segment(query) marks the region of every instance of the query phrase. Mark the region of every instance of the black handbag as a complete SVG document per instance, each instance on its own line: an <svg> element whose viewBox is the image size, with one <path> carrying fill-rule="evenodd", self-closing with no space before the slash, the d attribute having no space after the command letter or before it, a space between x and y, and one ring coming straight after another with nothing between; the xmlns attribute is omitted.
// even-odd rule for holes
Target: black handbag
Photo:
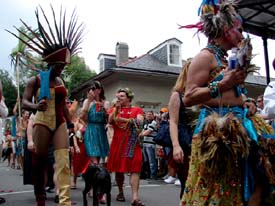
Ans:
<svg viewBox="0 0 275 206"><path fill-rule="evenodd" d="M178 131L179 143L182 148L190 147L192 138L192 132L191 128L187 123L186 119L186 115L187 117L185 107L182 101L182 96L179 92L180 103L181 101L180 105ZM170 135L169 125L169 121L164 121L160 123L160 127L158 132L156 136L154 137L154 141L157 142L155 143L164 147L172 147L172 143Z"/></svg>
<svg viewBox="0 0 275 206"><path fill-rule="evenodd" d="M156 142L155 143L164 147L172 147L172 144L170 136L169 125L169 121L162 121L160 124L160 126L156 136L152 139Z"/></svg>

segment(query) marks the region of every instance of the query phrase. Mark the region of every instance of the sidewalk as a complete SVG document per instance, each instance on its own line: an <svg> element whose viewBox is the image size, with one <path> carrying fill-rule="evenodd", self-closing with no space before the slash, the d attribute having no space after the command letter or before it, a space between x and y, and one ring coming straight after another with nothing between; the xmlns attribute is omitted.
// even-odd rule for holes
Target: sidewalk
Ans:
<svg viewBox="0 0 275 206"><path fill-rule="evenodd" d="M35 205L34 202L33 185L23 185L23 179L21 170L12 169L6 166L8 162L0 162L0 196L6 198L6 203L0 205L7 206L26 206ZM166 206L170 205L179 206L179 197L180 187L173 185L164 184L163 180L157 180L153 181L141 180L139 193L140 195L140 199L146 203L146 206ZM126 202L119 202L115 200L118 190L116 186L112 186L112 195L111 206L131 206L131 190L129 184L129 176L125 174L125 188L124 192L125 194ZM77 190L71 190L72 205L83 205L82 200L82 191L84 187L84 182L80 176L77 181ZM55 193L47 193L47 206L53 206L58 205L53 201ZM92 198L88 198L89 206L93 205L92 204Z"/></svg>

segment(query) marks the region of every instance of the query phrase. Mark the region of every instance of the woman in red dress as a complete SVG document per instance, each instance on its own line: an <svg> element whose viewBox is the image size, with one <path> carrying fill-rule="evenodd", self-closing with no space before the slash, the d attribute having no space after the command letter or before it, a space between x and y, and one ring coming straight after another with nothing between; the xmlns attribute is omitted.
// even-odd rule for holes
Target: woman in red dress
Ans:
<svg viewBox="0 0 275 206"><path fill-rule="evenodd" d="M115 176L119 191L119 193L116 199L118 201L126 201L123 193L124 173L130 173L130 182L132 194L132 206L143 206L144 204L138 198L138 192L139 186L140 174L142 163L142 151L141 147L139 143L139 135L142 129L144 117L143 118L144 111L139 107L131 106L131 102L134 96L130 89L126 88L127 89L120 89L117 93L117 100L114 107L110 110L109 123L112 124L114 131L114 135L112 141L110 150L110 154L107 167L111 172L115 172L117 174Z"/></svg>

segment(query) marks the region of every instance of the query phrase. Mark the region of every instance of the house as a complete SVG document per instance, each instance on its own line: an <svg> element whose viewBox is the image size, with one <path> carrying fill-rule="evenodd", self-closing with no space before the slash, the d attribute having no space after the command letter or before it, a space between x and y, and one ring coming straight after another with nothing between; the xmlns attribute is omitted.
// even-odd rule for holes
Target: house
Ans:
<svg viewBox="0 0 275 206"><path fill-rule="evenodd" d="M98 58L100 67L100 73L88 81L72 91L72 98L79 99L84 98L90 85L93 80L98 80L103 84L107 100L111 102L115 98L115 94L118 89L128 87L135 93L133 104L142 107L145 111L149 110L158 111L163 107L167 107L172 88L185 62L181 57L181 50L182 42L176 38L172 38L163 42L143 55L142 56L133 58L129 57L129 48L127 44L119 41L116 45L116 55L106 54L99 54ZM246 86L251 97L256 97L264 92L266 84L265 77L259 76L249 75L246 81Z"/></svg>
<svg viewBox="0 0 275 206"><path fill-rule="evenodd" d="M140 106L146 110L150 110L159 111L162 106L167 106L171 90L182 67L181 52L181 48L182 42L175 38L173 38L165 41L149 51L145 54L139 57L133 58L129 58L128 53L130 52L127 44L119 41L116 45L116 55L103 54L99 54L98 59L100 63L100 73L87 82L72 91L72 97L78 99L82 98L86 93L91 81L98 80L103 84L107 100L111 101L115 96L116 91L120 88L129 87L135 94L133 101L133 105L137 105Z"/></svg>

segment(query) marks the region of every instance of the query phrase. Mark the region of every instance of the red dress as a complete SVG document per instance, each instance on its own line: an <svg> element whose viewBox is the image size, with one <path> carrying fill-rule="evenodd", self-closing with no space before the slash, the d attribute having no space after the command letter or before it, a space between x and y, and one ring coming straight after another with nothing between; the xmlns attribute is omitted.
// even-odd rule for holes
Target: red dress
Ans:
<svg viewBox="0 0 275 206"><path fill-rule="evenodd" d="M126 173L124 172L136 173L140 173L142 164L142 149L139 144L138 141L136 144L133 151L134 151L132 157L127 156L126 153L130 135L130 132L129 127L124 128L125 123L118 123L112 125L114 129L114 133L110 149L110 154L108 160L107 168L112 172L119 172ZM143 110L139 107L130 107L128 108L122 108L118 115L118 117L127 118L136 118L138 114L142 115L144 114ZM110 111L111 114L113 111L113 107Z"/></svg>

